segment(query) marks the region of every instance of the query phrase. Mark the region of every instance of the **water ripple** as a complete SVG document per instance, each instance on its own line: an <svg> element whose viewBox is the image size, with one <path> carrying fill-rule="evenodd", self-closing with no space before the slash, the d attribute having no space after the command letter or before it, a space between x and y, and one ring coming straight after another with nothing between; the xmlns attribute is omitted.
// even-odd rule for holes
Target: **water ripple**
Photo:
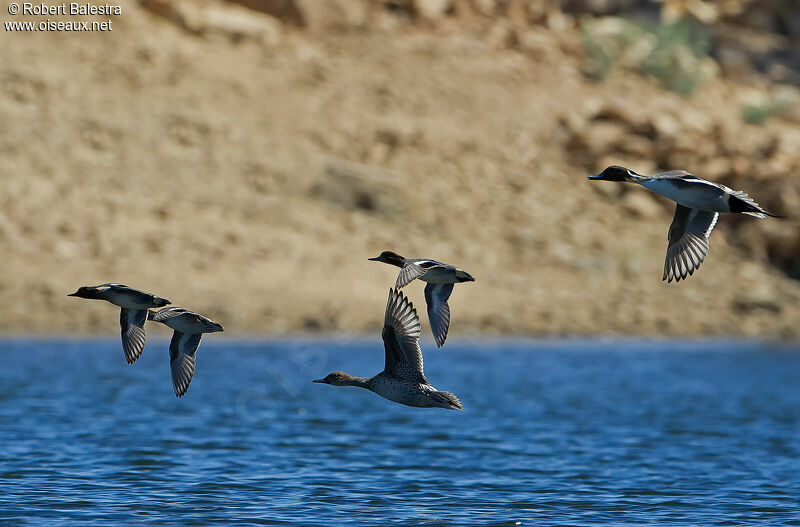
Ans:
<svg viewBox="0 0 800 527"><path fill-rule="evenodd" d="M310 382L336 368L364 376L381 370L384 355L378 343L333 341L239 342L209 341L200 350L196 377L186 398L179 400L172 394L165 341L153 340L135 366L124 365L117 340L36 341L0 340L0 525L381 525L572 526L601 525L800 525L800 354L759 344L654 342L453 343L426 356L426 373L441 388L459 394L468 413L406 408L362 390L315 385ZM305 362L304 346L314 351L314 363Z"/></svg>

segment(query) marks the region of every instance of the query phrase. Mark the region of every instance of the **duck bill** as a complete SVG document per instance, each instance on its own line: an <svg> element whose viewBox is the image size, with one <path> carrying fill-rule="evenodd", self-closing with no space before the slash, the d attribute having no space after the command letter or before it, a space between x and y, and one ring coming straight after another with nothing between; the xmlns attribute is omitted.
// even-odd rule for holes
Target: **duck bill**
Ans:
<svg viewBox="0 0 800 527"><path fill-rule="evenodd" d="M603 180L604 178L603 174L598 174L596 175L588 176L588 179L591 180Z"/></svg>
<svg viewBox="0 0 800 527"><path fill-rule="evenodd" d="M371 257L373 258L368 258L369 261L380 261L380 258L378 257Z"/></svg>
<svg viewBox="0 0 800 527"><path fill-rule="evenodd" d="M325 383L325 380L323 379L317 379L319 380L314 380L311 382L316 383Z"/></svg>

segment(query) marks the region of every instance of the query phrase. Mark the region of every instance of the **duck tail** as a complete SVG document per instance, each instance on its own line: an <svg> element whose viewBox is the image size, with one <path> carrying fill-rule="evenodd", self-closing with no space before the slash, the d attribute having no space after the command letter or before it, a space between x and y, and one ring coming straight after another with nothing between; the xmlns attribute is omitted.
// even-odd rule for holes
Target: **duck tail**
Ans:
<svg viewBox="0 0 800 527"><path fill-rule="evenodd" d="M730 212L744 214L763 219L767 217L784 218L785 216L776 215L766 211L747 194L740 191L735 191L730 195L729 200Z"/></svg>
<svg viewBox="0 0 800 527"><path fill-rule="evenodd" d="M762 214L765 214L771 218L784 218L787 216L782 216L779 214L772 214L771 212L763 211L762 210Z"/></svg>
<svg viewBox="0 0 800 527"><path fill-rule="evenodd" d="M463 411L465 410L459 398L451 392L443 391L434 391L429 393L437 408L438 407L455 410L459 410Z"/></svg>

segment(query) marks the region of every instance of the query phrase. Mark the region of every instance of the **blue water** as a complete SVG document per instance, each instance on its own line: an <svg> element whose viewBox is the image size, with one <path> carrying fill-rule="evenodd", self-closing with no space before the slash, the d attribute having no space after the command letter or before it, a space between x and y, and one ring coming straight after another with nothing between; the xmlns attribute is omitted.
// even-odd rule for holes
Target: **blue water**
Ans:
<svg viewBox="0 0 800 527"><path fill-rule="evenodd" d="M645 342L449 342L441 351L426 342L426 374L437 387L458 393L468 412L410 408L392 403L364 390L313 384L309 381L336 369L367 376L383 369L383 352L378 342L352 341L231 342L225 334L206 337L199 351L197 374L185 399L179 400L172 394L165 341L152 340L137 365L126 366L118 340L56 341L0 340L0 525L484 525L577 526L602 525L800 525L800 352L764 344Z"/></svg>

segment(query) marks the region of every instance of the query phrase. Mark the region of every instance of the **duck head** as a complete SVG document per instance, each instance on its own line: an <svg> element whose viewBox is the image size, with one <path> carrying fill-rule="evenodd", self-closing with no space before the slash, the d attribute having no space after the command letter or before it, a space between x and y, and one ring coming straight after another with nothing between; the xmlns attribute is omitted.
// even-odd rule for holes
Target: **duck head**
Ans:
<svg viewBox="0 0 800 527"><path fill-rule="evenodd" d="M599 174L587 177L591 180L598 180L622 182L635 182L637 178L644 177L631 170L621 166L613 165L608 167Z"/></svg>
<svg viewBox="0 0 800 527"><path fill-rule="evenodd" d="M314 380L311 382L318 383L328 384L336 386L345 386L360 385L360 379L344 372L334 371L322 379Z"/></svg>
<svg viewBox="0 0 800 527"><path fill-rule="evenodd" d="M97 299L100 292L100 289L96 286L85 286L81 287L75 292L67 295L68 296L83 298L88 299Z"/></svg>
<svg viewBox="0 0 800 527"><path fill-rule="evenodd" d="M367 259L373 261L377 261L401 267L403 262L405 258L391 251L383 251L379 256L372 258Z"/></svg>

